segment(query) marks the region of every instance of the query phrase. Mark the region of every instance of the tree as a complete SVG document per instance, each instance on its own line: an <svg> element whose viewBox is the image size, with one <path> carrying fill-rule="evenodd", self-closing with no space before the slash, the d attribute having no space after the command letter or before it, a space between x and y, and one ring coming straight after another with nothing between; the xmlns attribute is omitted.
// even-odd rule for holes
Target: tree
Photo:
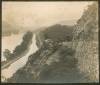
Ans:
<svg viewBox="0 0 100 85"><path fill-rule="evenodd" d="M7 60L11 58L11 54L10 50L6 49L5 50L3 53L4 57L6 57Z"/></svg>

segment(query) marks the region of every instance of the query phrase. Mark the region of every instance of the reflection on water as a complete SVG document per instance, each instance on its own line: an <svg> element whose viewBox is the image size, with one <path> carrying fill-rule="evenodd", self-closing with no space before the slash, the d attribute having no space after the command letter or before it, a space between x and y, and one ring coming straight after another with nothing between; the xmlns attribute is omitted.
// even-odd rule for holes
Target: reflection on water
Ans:
<svg viewBox="0 0 100 85"><path fill-rule="evenodd" d="M37 45L36 44L35 33L32 39L32 44L30 46L29 52L24 56L20 59L15 62L6 69L2 70L1 73L2 76L7 79L8 78L12 77L15 72L19 69L23 67L26 63L28 59L29 55L37 51L38 49Z"/></svg>

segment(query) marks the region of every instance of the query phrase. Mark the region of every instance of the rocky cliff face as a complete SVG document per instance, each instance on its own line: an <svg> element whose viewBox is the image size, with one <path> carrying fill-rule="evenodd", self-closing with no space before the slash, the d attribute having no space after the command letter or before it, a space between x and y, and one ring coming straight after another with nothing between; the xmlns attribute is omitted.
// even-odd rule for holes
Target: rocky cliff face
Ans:
<svg viewBox="0 0 100 85"><path fill-rule="evenodd" d="M89 77L90 80L87 82L95 82L99 81L99 64L98 49L98 5L97 3L93 3L93 4L88 6L88 9L84 11L83 16L77 21L77 25L76 27L77 29L75 31L75 38L77 39L73 40L77 42L77 43L78 44L74 43L76 46L76 51L75 56L78 60L78 68L79 68L81 72L85 73L86 76L83 78Z"/></svg>
<svg viewBox="0 0 100 85"><path fill-rule="evenodd" d="M99 70L98 69L99 64L98 59L98 20L97 3L93 3L95 4L90 5L87 10L85 10L82 17L77 21L77 25L75 25L74 35L73 40L71 38L70 42L67 40L62 40L63 35L59 32L57 33L62 35L61 38L60 37L61 41L62 42L58 42L52 39L58 39L59 39L58 35L57 34L57 38L53 36L55 36L55 32L51 37L50 34L51 35L50 31L47 30L47 32L49 32L50 35L47 36L46 37L50 36L48 37L50 38L46 38L42 37L42 44L40 39L39 41L39 36L37 36L37 45L38 45L40 49L35 53L29 56L29 58L27 64L21 69L16 72L12 78L8 79L8 82L17 83L24 83L43 82L56 83L58 82L63 83L63 82L67 83L92 82L96 82L99 80L98 73ZM69 32L72 33L72 32L73 31ZM71 44L70 45L70 46L67 45ZM59 27L58 24L57 26ZM52 29L50 29L51 30L52 32ZM68 37L66 38L68 39Z"/></svg>

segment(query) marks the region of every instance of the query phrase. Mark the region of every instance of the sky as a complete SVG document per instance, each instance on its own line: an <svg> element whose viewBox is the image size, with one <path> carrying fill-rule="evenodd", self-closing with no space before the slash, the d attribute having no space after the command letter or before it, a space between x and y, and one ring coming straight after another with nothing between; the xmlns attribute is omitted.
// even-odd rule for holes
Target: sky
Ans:
<svg viewBox="0 0 100 85"><path fill-rule="evenodd" d="M87 9L87 5L91 4L93 2L88 1L84 2L81 1L77 2L69 2L65 1L67 2L61 1L63 2L2 2L2 21L4 21L9 22L9 23L20 27L27 28L31 28L33 29L41 27L46 26L52 25L58 22L63 21L77 20L81 17L84 10L85 9Z"/></svg>

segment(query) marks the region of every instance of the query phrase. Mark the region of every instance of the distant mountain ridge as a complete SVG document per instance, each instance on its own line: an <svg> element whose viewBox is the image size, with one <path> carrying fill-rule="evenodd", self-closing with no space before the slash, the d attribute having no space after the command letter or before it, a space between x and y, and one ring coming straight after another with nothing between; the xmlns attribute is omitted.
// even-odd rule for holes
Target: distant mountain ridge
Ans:
<svg viewBox="0 0 100 85"><path fill-rule="evenodd" d="M75 19L71 20L64 20L56 23L58 24L71 26L75 25L77 21L78 20Z"/></svg>
<svg viewBox="0 0 100 85"><path fill-rule="evenodd" d="M12 34L17 34L19 31L15 25L11 26L13 25L8 22L4 21L2 21L2 36L8 36Z"/></svg>

